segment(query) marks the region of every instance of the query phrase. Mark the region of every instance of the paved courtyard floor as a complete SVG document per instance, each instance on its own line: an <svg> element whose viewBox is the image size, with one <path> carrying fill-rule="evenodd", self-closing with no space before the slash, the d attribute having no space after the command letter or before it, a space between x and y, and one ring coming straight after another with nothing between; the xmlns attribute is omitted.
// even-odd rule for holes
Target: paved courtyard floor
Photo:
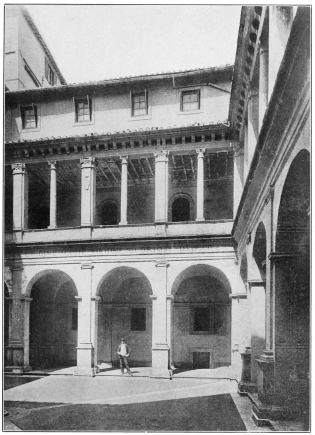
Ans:
<svg viewBox="0 0 315 435"><path fill-rule="evenodd" d="M275 429L268 427L258 429L251 417L251 403L247 397L239 397L237 393L237 382L226 379L215 379L189 376L170 379L150 379L143 369L132 369L134 376L120 376L118 371L111 370L111 376L106 376L102 371L94 377L73 376L63 371L58 371L52 376L38 377L22 375L23 384L17 386L18 382L14 376L5 376L4 406L9 413L4 419L4 430L39 431L59 431L63 430L88 431L157 431L195 432L202 431L269 432ZM295 430L290 426L285 430Z"/></svg>

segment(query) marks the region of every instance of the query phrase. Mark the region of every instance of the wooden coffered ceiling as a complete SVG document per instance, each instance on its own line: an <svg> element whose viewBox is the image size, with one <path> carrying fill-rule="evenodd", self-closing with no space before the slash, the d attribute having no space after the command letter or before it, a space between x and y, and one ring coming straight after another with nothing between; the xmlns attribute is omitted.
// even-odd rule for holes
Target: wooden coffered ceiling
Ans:
<svg viewBox="0 0 315 435"><path fill-rule="evenodd" d="M169 177L171 182L195 182L197 177L197 153L188 153L186 154L169 154ZM231 178L233 173L233 158L232 153L224 152L216 153L206 154L204 160L204 174L205 180ZM146 157L130 158L129 156L127 169L128 171L128 184L132 185L153 184L155 175L155 162L154 157ZM116 187L120 186L121 174L121 160L118 158L109 158L107 159L97 159L95 167L96 169L96 181L98 189ZM79 190L81 183L81 166L79 160L57 162L57 183L59 189L72 190ZM50 169L48 163L40 163L27 165L30 179L30 183L40 184L43 187L49 188L50 182Z"/></svg>

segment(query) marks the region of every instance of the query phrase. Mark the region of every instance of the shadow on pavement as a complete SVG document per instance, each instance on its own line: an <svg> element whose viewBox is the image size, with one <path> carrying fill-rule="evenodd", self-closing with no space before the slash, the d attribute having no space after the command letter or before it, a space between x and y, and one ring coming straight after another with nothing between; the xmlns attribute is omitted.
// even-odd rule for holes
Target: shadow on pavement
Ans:
<svg viewBox="0 0 315 435"><path fill-rule="evenodd" d="M237 431L247 431L245 426L230 394L222 394L213 396L205 396L192 398L160 401L145 403L118 405L83 404L77 405L54 405L42 403L40 409L31 409L28 415L11 420L23 430L50 430L59 431L63 430L126 431ZM16 402L6 401L5 406L9 412L12 403L16 407L21 406Z"/></svg>

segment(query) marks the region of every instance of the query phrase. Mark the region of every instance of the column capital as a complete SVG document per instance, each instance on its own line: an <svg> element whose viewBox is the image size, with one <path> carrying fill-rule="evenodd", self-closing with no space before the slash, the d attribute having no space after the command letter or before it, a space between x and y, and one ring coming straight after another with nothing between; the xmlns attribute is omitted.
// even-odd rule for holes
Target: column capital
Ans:
<svg viewBox="0 0 315 435"><path fill-rule="evenodd" d="M82 170L84 168L94 168L96 162L95 157L85 157L80 159L81 166Z"/></svg>
<svg viewBox="0 0 315 435"><path fill-rule="evenodd" d="M91 264L93 263L81 263L81 269L91 269L91 271L94 267L95 266Z"/></svg>
<svg viewBox="0 0 315 435"><path fill-rule="evenodd" d="M169 151L165 150L160 150L154 153L155 160L160 161L167 161L169 155Z"/></svg>
<svg viewBox="0 0 315 435"><path fill-rule="evenodd" d="M55 170L57 165L57 162L55 161L49 161L47 162L50 167L51 170Z"/></svg>
<svg viewBox="0 0 315 435"><path fill-rule="evenodd" d="M11 266L10 268L12 272L15 271L22 271L24 269L23 265L13 265L15 266Z"/></svg>
<svg viewBox="0 0 315 435"><path fill-rule="evenodd" d="M150 298L153 300L157 300L157 295L150 295Z"/></svg>
<svg viewBox="0 0 315 435"><path fill-rule="evenodd" d="M91 296L91 301L98 302L102 299L101 298L100 296L93 296L92 298Z"/></svg>
<svg viewBox="0 0 315 435"><path fill-rule="evenodd" d="M75 298L76 300L81 302L82 301L82 297L80 296L75 296Z"/></svg>
<svg viewBox="0 0 315 435"><path fill-rule="evenodd" d="M247 294L245 293L237 293L235 294L230 294L229 297L231 299L247 299Z"/></svg>
<svg viewBox="0 0 315 435"><path fill-rule="evenodd" d="M129 156L127 155L120 155L121 164L127 164L128 162L128 160Z"/></svg>
<svg viewBox="0 0 315 435"><path fill-rule="evenodd" d="M27 302L30 303L33 299L34 298L26 297L22 297L19 299L23 302Z"/></svg>
<svg viewBox="0 0 315 435"><path fill-rule="evenodd" d="M251 289L253 287L265 287L266 285L266 281L264 280L248 280L247 283L249 288Z"/></svg>
<svg viewBox="0 0 315 435"><path fill-rule="evenodd" d="M167 268L169 266L169 262L165 260L157 260L155 263L155 267L163 267Z"/></svg>
<svg viewBox="0 0 315 435"><path fill-rule="evenodd" d="M13 173L13 175L20 174L24 174L25 172L25 164L23 163L14 163L16 164L12 164L11 166Z"/></svg>
<svg viewBox="0 0 315 435"><path fill-rule="evenodd" d="M205 148L200 148L202 149L197 149L196 152L198 156L198 158L204 158L205 150Z"/></svg>
<svg viewBox="0 0 315 435"><path fill-rule="evenodd" d="M166 295L166 300L169 300L174 301L174 295Z"/></svg>

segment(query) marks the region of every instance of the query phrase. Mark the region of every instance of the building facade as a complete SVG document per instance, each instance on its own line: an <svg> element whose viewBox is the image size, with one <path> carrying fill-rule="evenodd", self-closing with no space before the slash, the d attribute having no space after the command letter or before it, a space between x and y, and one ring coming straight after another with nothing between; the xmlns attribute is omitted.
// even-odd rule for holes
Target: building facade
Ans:
<svg viewBox="0 0 315 435"><path fill-rule="evenodd" d="M116 349L122 335L132 347L131 365L152 367L152 376L170 377L176 368L230 368L230 377L239 381L239 394L250 394L257 423L264 424L275 416L284 417L293 410L307 420L309 357L309 190L310 185L309 140L309 8L267 6L242 8L235 65L79 84L6 91L5 206L5 362L7 370L22 372L35 368L75 366L77 375L93 375L101 363L117 364Z"/></svg>
<svg viewBox="0 0 315 435"><path fill-rule="evenodd" d="M65 85L66 82L57 65L51 53L27 9L23 6L13 5L7 5L5 8L5 53L4 58L5 80L6 90L14 91L40 87L47 87L61 85Z"/></svg>

